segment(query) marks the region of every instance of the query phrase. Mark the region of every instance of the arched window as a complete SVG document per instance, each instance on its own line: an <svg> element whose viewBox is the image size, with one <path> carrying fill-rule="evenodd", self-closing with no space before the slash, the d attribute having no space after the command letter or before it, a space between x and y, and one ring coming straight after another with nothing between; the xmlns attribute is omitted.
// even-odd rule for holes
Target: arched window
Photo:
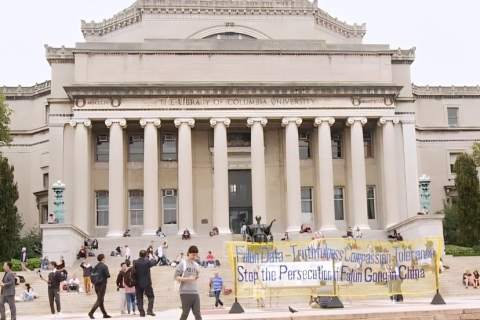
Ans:
<svg viewBox="0 0 480 320"><path fill-rule="evenodd" d="M211 35L204 38L205 39L216 39L237 40L255 40L256 38L243 34L239 33L220 33L212 35Z"/></svg>

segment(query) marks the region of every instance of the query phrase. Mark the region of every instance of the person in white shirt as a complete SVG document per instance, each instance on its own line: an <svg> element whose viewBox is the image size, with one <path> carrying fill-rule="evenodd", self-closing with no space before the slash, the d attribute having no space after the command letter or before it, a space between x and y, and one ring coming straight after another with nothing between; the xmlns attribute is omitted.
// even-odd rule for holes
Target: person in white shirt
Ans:
<svg viewBox="0 0 480 320"><path fill-rule="evenodd" d="M77 293L79 293L80 283L79 279L78 279L74 274L68 283L68 291L70 294L70 291L77 291Z"/></svg>
<svg viewBox="0 0 480 320"><path fill-rule="evenodd" d="M126 246L125 244L125 257L126 261L130 261L131 254L130 249L127 244Z"/></svg>

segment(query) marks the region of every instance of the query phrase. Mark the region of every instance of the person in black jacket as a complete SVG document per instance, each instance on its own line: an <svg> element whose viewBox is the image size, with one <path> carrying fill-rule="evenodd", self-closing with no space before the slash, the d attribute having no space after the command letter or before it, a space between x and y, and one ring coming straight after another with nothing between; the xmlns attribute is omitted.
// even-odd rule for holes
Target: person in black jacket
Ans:
<svg viewBox="0 0 480 320"><path fill-rule="evenodd" d="M56 306L58 316L61 316L61 306L60 299L61 285L63 278L61 271L57 270L58 267L56 261L50 261L49 268L50 272L48 276L48 280L44 279L42 275L39 274L41 279L48 284L48 295L50 307L52 315L55 315L54 301Z"/></svg>
<svg viewBox="0 0 480 320"><path fill-rule="evenodd" d="M100 309L103 314L103 318L112 318L107 313L104 307L104 299L106 291L108 277L110 279L110 275L108 267L105 263L105 255L100 253L97 257L98 263L94 268L93 273L98 273L100 281L95 284L95 291L97 295L97 299L94 305L88 315L90 319L94 319L93 313L100 307Z"/></svg>
<svg viewBox="0 0 480 320"><path fill-rule="evenodd" d="M147 253L144 249L139 252L140 258L134 262L133 267L135 272L136 278L136 292L137 306L141 317L145 317L145 311L143 305L143 299L144 293L148 299L148 303L147 314L152 316L156 316L153 312L154 298L154 294L152 286L151 274L150 270L155 264L155 259L151 259L147 258Z"/></svg>

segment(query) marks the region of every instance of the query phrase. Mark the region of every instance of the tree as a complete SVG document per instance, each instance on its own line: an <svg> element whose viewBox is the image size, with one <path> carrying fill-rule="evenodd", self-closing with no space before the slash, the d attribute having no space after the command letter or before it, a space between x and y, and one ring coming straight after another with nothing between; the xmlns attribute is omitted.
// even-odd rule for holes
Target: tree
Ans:
<svg viewBox="0 0 480 320"><path fill-rule="evenodd" d="M10 134L9 123L10 125L10 116L12 112L12 111L5 102L6 99L4 95L0 94L0 147L3 143L8 145L12 140Z"/></svg>
<svg viewBox="0 0 480 320"><path fill-rule="evenodd" d="M479 237L480 217L479 219L480 209L480 189L475 162L472 156L467 154L462 154L457 157L454 167L456 173L455 186L458 192L458 224L460 232L459 233L459 244L471 247L478 244Z"/></svg>
<svg viewBox="0 0 480 320"><path fill-rule="evenodd" d="M20 254L19 248L21 237L21 231L23 227L22 219L15 204L19 197L17 184L14 180L14 167L9 165L8 160L0 154L0 249L0 261L6 261L14 258L18 259Z"/></svg>
<svg viewBox="0 0 480 320"><path fill-rule="evenodd" d="M480 142L474 142L473 146L472 147L472 156L474 159L475 163L477 167L480 167Z"/></svg>
<svg viewBox="0 0 480 320"><path fill-rule="evenodd" d="M445 244L454 245L458 244L459 233L460 233L458 222L458 214L457 209L458 211L457 205L450 205L446 204L440 213L445 215L443 222L443 228L444 238Z"/></svg>

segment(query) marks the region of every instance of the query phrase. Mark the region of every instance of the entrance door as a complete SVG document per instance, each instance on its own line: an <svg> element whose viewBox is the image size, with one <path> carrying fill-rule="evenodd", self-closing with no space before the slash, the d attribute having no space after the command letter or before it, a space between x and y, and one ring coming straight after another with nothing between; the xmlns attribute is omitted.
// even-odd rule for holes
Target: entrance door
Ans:
<svg viewBox="0 0 480 320"><path fill-rule="evenodd" d="M251 170L229 170L229 213L230 229L236 234L240 234L241 225L245 218L247 219L249 224L253 223L252 197L252 193Z"/></svg>

